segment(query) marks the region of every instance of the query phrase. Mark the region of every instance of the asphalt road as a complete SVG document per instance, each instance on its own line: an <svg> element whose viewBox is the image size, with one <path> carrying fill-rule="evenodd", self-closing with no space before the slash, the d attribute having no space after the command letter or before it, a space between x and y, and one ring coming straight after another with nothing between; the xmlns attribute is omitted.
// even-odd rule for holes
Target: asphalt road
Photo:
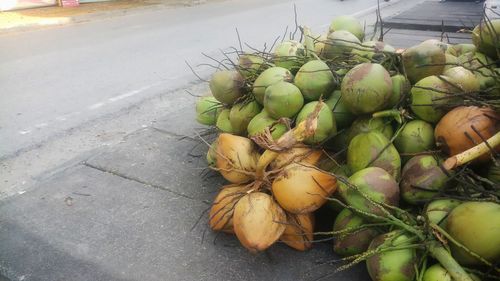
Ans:
<svg viewBox="0 0 500 281"><path fill-rule="evenodd" d="M10 187L22 183L56 163L100 145L106 141L94 137L111 125L108 121L122 118L120 122L113 124L115 131L127 132L141 126L141 117L137 115L131 116L129 108L162 94L184 88L196 79L185 64L186 59L193 65L210 62L201 52L220 58L220 50L239 45L234 28L238 28L242 40L262 50L264 43L272 43L276 37L294 28L294 16L293 3L297 7L299 23L309 25L315 33L324 32L332 19L337 15L352 14L368 21L372 20L377 1L373 0L301 0L295 1L233 0L177 9L147 9L115 17L99 17L88 22L46 29L0 35L0 162L2 166L1 176L10 178L2 182L3 187ZM393 0L381 11L386 16L405 9L421 1ZM200 68L200 73L205 76L212 69Z"/></svg>

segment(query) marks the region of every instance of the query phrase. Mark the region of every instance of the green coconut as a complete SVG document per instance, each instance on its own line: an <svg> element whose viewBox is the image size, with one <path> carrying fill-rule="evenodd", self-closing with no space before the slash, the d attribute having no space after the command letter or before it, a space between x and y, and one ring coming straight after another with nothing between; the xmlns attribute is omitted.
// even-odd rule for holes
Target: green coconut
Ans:
<svg viewBox="0 0 500 281"><path fill-rule="evenodd" d="M405 249L399 249L387 250L369 257L366 261L368 272L373 281L413 281L416 274L415 268L417 268L417 256L415 248L404 248L406 245L412 245L411 236L403 234L399 231L394 231L380 235L374 238L369 247L369 250L400 247Z"/></svg>
<svg viewBox="0 0 500 281"><path fill-rule="evenodd" d="M238 56L238 64L237 68L240 73L246 80L251 80L249 79L255 78L263 71L268 67L264 58L258 54L245 53Z"/></svg>
<svg viewBox="0 0 500 281"><path fill-rule="evenodd" d="M411 85L409 81L405 76L401 74L398 74L391 77L392 83L392 94L389 100L389 104L388 107L394 107L408 95L410 91L411 87Z"/></svg>
<svg viewBox="0 0 500 281"><path fill-rule="evenodd" d="M336 132L336 125L334 117L332 112L328 106L324 102L319 112L318 121L318 125L316 130L313 136L309 137L304 140L304 143L309 144L317 144L324 141L330 136ZM310 114L314 111L319 101L313 101L304 105L304 106L300 111L297 116L296 121L297 124L307 119Z"/></svg>
<svg viewBox="0 0 500 281"><path fill-rule="evenodd" d="M462 203L461 201L454 199L439 199L433 201L428 204L425 210L425 213L429 222L430 223L434 223L440 225L445 225L445 220L450 212L456 207Z"/></svg>
<svg viewBox="0 0 500 281"><path fill-rule="evenodd" d="M454 56L450 54L446 53L445 55L446 59L446 64L443 70L443 72L451 68L455 67L459 64L458 57Z"/></svg>
<svg viewBox="0 0 500 281"><path fill-rule="evenodd" d="M452 277L451 276L448 271L439 264L434 264L425 270L422 280L423 281L453 281Z"/></svg>
<svg viewBox="0 0 500 281"><path fill-rule="evenodd" d="M352 49L357 47L361 45L360 40L356 36L349 32L344 30L336 31L329 34L325 43L325 46L323 50L323 57L327 59L334 60L341 60L349 56L350 58Z"/></svg>
<svg viewBox="0 0 500 281"><path fill-rule="evenodd" d="M472 40L478 51L481 52L494 59L498 59L500 56L500 19L495 19L484 21L475 27L472 32Z"/></svg>
<svg viewBox="0 0 500 281"><path fill-rule="evenodd" d="M352 68L346 75L342 81L341 85L342 97L347 108L354 114L361 114L372 113L387 108L390 99L392 95L392 81L390 76L386 69L381 64L363 63Z"/></svg>
<svg viewBox="0 0 500 281"><path fill-rule="evenodd" d="M480 91L480 83L478 78L470 71L461 66L457 66L446 70L443 72L443 76L445 76L446 81L450 82L454 86L458 87L465 93L474 93Z"/></svg>
<svg viewBox="0 0 500 281"><path fill-rule="evenodd" d="M362 45L352 50L353 59L360 62L384 63L384 67L389 67L389 63L384 62L387 58L389 54L394 54L396 50L395 48L383 42L379 41L367 41L362 43Z"/></svg>
<svg viewBox="0 0 500 281"><path fill-rule="evenodd" d="M427 202L436 196L440 191L444 189L449 181L449 177L442 170L439 165L440 163L431 155L420 155L412 158L406 163L402 171L402 175L400 185L402 197L405 201L411 204L422 204Z"/></svg>
<svg viewBox="0 0 500 281"><path fill-rule="evenodd" d="M333 112L334 118L336 122L337 131L338 130L350 127L356 116L349 111L345 105L343 100L341 97L341 90L335 90L328 99L324 101L327 105Z"/></svg>
<svg viewBox="0 0 500 281"><path fill-rule="evenodd" d="M369 116L360 116L354 121L348 131L347 139L348 143L356 136L361 133L367 133L373 131L378 131L382 133L387 139L391 139L393 136L393 129L390 122L382 118L378 118Z"/></svg>
<svg viewBox="0 0 500 281"><path fill-rule="evenodd" d="M467 69L471 71L476 77L479 81L480 85L480 90L485 92L490 93L492 87L498 87L496 83L495 76L491 65L494 64L494 60L490 58L479 52L473 53L467 53L458 57L459 62ZM498 93L500 90L494 90L493 93Z"/></svg>
<svg viewBox="0 0 500 281"><path fill-rule="evenodd" d="M365 34L364 29L360 22L354 17L353 16L343 15L344 16L339 16L335 18L334 19L331 23L329 29L329 33L332 33L336 31L347 31L351 33L359 39L359 41L363 41L364 39Z"/></svg>
<svg viewBox="0 0 500 281"><path fill-rule="evenodd" d="M199 98L196 102L196 119L200 124L207 125L215 125L220 106L220 102L216 100L213 96L205 96Z"/></svg>
<svg viewBox="0 0 500 281"><path fill-rule="evenodd" d="M464 43L460 43L462 44L458 44L450 45L446 52L447 53L452 55L456 57L458 57L464 54L471 52L473 53L476 52L476 48L474 44Z"/></svg>
<svg viewBox="0 0 500 281"><path fill-rule="evenodd" d="M306 54L304 46L299 42L290 40L279 43L276 47L274 51L274 55L273 60L276 66L285 68L289 70L294 73L300 68L303 63L305 59L305 54Z"/></svg>
<svg viewBox="0 0 500 281"><path fill-rule="evenodd" d="M237 71L233 70L222 70L214 73L209 83L209 86L213 96L219 101L224 104L231 105L241 98L244 94L243 85L244 87L244 79L242 75Z"/></svg>
<svg viewBox="0 0 500 281"><path fill-rule="evenodd" d="M453 209L450 213L447 219L446 230L456 241L486 260L492 263L497 263L500 259L500 204L489 202L465 202ZM462 265L482 265L481 261L467 253L467 252L450 241L449 244L454 258Z"/></svg>
<svg viewBox="0 0 500 281"><path fill-rule="evenodd" d="M261 112L262 108L260 104L255 101L249 101L251 102L240 103L233 106L230 111L229 119L234 133L241 135L246 135L247 131L247 126L254 116Z"/></svg>
<svg viewBox="0 0 500 281"><path fill-rule="evenodd" d="M371 131L371 132L359 134L352 139L348 147L347 154L347 163L351 171L356 172L368 167L379 167L387 171L394 179L399 179L401 167L401 160L398 152L392 143L381 133L377 131Z"/></svg>
<svg viewBox="0 0 500 281"><path fill-rule="evenodd" d="M290 118L294 116L299 112L302 107L304 103L304 99L301 92L298 87L291 83L282 81L267 87L265 94L264 101L264 107L267 113L273 118L278 119L284 117Z"/></svg>
<svg viewBox="0 0 500 281"><path fill-rule="evenodd" d="M393 177L386 171L377 167L369 167L356 172L349 177L348 182L352 185L356 186L358 190L355 189L341 182L338 186L338 190L343 200L349 205L359 210L369 213L375 214L380 216L384 216L384 212L378 207L369 202L362 194L366 195L371 200L379 203L383 203L388 205L395 206L399 206L399 188L397 183Z"/></svg>
<svg viewBox="0 0 500 281"><path fill-rule="evenodd" d="M296 75L294 80L294 84L299 88L302 94L307 101L318 100L321 96L324 99L328 98L337 85L336 81L330 69L326 63L320 60L312 60L303 65L299 70Z"/></svg>
<svg viewBox="0 0 500 281"><path fill-rule="evenodd" d="M458 103L461 99L455 95L458 90L437 76L429 76L419 81L411 88L411 109L420 119L435 124L444 116L447 111L447 106Z"/></svg>
<svg viewBox="0 0 500 281"><path fill-rule="evenodd" d="M361 216L354 214L350 209L344 208L337 216L334 222L333 230L334 232L345 231L350 229L354 229L339 235L335 239L333 248L335 253L342 256L350 256L360 254L367 250L372 239L378 235L378 231L372 227L362 227L367 223Z"/></svg>
<svg viewBox="0 0 500 281"><path fill-rule="evenodd" d="M400 154L410 154L422 152L430 150L434 147L434 129L430 123L420 120L414 120L407 123L406 124L394 141L394 145ZM408 155L404 157L407 160L412 156Z"/></svg>
<svg viewBox="0 0 500 281"><path fill-rule="evenodd" d="M219 130L223 132L232 134L235 133L231 125L230 118L229 120L230 113L230 109L223 109L219 114L219 115L216 122L216 126Z"/></svg>
<svg viewBox="0 0 500 281"><path fill-rule="evenodd" d="M402 53L403 63L407 76L412 84L416 83L422 79L429 76L442 74L446 60L445 51L438 45L430 42L426 42L409 48Z"/></svg>
<svg viewBox="0 0 500 281"><path fill-rule="evenodd" d="M217 138L210 146L207 152L206 158L208 166L211 167L216 167L217 153L217 144L218 146Z"/></svg>
<svg viewBox="0 0 500 281"><path fill-rule="evenodd" d="M315 37L313 42L314 44L314 52L320 57L324 56L322 55L324 50L326 39L327 41L327 34L322 34L322 35Z"/></svg>
<svg viewBox="0 0 500 281"><path fill-rule="evenodd" d="M247 129L249 138L259 134L264 133L267 127L271 130L272 137L276 140L284 134L288 130L286 125L277 122L277 120L270 117L268 113L264 110L258 114L252 119L248 125Z"/></svg>
<svg viewBox="0 0 500 281"><path fill-rule="evenodd" d="M284 81L287 82L292 82L294 78L292 74L288 69L281 67L272 67L267 69L260 74L255 81L253 85L253 89L252 91L255 98L262 106L263 104L264 97L265 95L265 91L267 87L278 82Z"/></svg>

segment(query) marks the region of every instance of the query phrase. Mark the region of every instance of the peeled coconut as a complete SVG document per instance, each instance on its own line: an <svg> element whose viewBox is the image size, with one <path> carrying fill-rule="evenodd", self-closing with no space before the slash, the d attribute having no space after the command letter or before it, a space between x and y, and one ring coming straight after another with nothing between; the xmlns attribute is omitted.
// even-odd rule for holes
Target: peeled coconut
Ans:
<svg viewBox="0 0 500 281"><path fill-rule="evenodd" d="M244 79L242 75L237 71L233 70L222 70L214 73L209 83L210 90L215 98L222 103L226 104L231 105L244 95L243 87L244 85Z"/></svg>
<svg viewBox="0 0 500 281"><path fill-rule="evenodd" d="M299 112L302 107L304 103L304 99L300 90L298 87L291 83L282 81L272 85L267 88L265 92L264 103L264 107L267 113L273 118L278 119L284 117L290 118L294 116Z"/></svg>
<svg viewBox="0 0 500 281"><path fill-rule="evenodd" d="M256 147L250 139L225 133L221 133L218 138L217 143L217 154L216 167L224 178L232 183L244 183L253 179L252 173L255 173L257 162L260 156L256 149Z"/></svg>
<svg viewBox="0 0 500 281"><path fill-rule="evenodd" d="M326 63L320 60L313 60L304 64L299 70L296 75L294 80L294 84L298 87L306 100L310 101L317 100L321 97L324 99L328 98L337 85L337 84L331 70Z"/></svg>
<svg viewBox="0 0 500 281"><path fill-rule="evenodd" d="M345 76L341 84L342 97L347 108L354 114L363 114L376 112L386 108L392 95L392 81L390 76L386 69L381 64L363 63L352 68Z"/></svg>
<svg viewBox="0 0 500 281"><path fill-rule="evenodd" d="M248 194L239 200L234 209L233 218L234 231L241 244L251 252L254 253L266 250L279 239L285 230L287 219L285 213L277 203L273 199L270 195L260 192L253 192Z"/></svg>
<svg viewBox="0 0 500 281"><path fill-rule="evenodd" d="M328 197L336 190L337 184L336 178L328 173L309 165L292 163L284 168L278 175L272 184L272 192L279 204L287 211L291 213L298 214L310 213L318 209L326 202Z"/></svg>
<svg viewBox="0 0 500 281"><path fill-rule="evenodd" d="M260 104L263 104L265 93L266 88L271 85L281 81L292 82L294 77L292 73L288 69L281 67L272 67L267 69L260 74L255 81L253 85L253 89L252 91L255 98Z"/></svg>

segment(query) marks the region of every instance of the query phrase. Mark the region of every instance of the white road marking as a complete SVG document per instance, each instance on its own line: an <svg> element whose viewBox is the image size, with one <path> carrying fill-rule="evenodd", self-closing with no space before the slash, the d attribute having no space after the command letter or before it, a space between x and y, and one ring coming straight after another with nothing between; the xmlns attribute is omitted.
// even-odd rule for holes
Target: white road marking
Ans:
<svg viewBox="0 0 500 281"><path fill-rule="evenodd" d="M100 103L96 103L88 107L89 110L94 110L99 108L105 105L105 103L103 102L98 102Z"/></svg>

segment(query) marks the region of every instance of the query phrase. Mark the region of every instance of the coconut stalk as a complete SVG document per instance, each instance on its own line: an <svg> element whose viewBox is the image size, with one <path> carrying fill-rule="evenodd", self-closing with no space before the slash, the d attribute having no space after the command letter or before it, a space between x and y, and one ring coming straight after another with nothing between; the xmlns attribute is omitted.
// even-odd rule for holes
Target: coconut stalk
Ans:
<svg viewBox="0 0 500 281"><path fill-rule="evenodd" d="M474 281L467 273L463 268L451 255L448 250L445 249L443 245L442 245L437 241L432 241L426 246L432 256L449 272L454 281Z"/></svg>
<svg viewBox="0 0 500 281"><path fill-rule="evenodd" d="M494 148L500 145L500 131L488 139L481 143L461 153L448 158L442 165L442 166L447 172L472 161L478 158L487 153L492 152Z"/></svg>

